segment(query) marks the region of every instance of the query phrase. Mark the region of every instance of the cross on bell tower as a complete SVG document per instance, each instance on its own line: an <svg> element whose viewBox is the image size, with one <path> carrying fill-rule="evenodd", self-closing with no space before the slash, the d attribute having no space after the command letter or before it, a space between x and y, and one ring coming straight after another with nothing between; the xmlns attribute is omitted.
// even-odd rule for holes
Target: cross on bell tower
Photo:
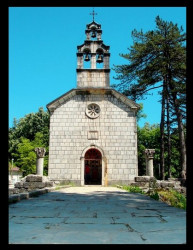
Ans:
<svg viewBox="0 0 193 250"><path fill-rule="evenodd" d="M80 88L86 87L103 88L110 88L109 79L110 68L109 65L109 59L110 55L109 50L110 46L106 46L101 38L102 32L101 25L94 21L94 16L98 13L95 13L93 7L93 12L89 14L93 16L93 21L89 24L86 25L86 31L85 29L86 39L83 44L77 47L78 50L77 55L77 87ZM89 62L90 60L90 68L85 68L84 61ZM100 68L98 67L100 63Z"/></svg>
<svg viewBox="0 0 193 250"><path fill-rule="evenodd" d="M94 21L94 15L96 15L98 14L94 12L94 6L93 8L93 12L89 14L92 15L93 15L93 23Z"/></svg>

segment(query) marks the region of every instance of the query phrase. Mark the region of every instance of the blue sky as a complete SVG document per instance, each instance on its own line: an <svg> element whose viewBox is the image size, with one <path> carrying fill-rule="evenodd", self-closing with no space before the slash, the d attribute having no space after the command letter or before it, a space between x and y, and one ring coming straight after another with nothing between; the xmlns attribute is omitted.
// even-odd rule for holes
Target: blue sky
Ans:
<svg viewBox="0 0 193 250"><path fill-rule="evenodd" d="M77 46L83 44L86 37L85 34L86 24L92 22L92 17L89 13L93 11L93 7L9 7L9 127L13 127L13 118L19 119L30 113L37 112L39 107L46 109L47 104L71 89L76 87L76 72L77 62L76 58ZM131 32L134 29L146 31L155 29L155 19L158 14L164 21L171 21L181 26L186 30L186 7L95 7L96 14L95 21L100 24L103 32L102 37L104 44L110 45L110 67L127 63L127 61L119 56L120 53L128 53L128 49L132 44ZM148 117L145 119L141 119L138 126L142 127L146 121L151 124L156 123L160 123L161 105L158 101L160 98L155 92L144 101L139 101L144 103L144 112ZM113 77L116 73L111 69L110 78L110 84L118 83Z"/></svg>

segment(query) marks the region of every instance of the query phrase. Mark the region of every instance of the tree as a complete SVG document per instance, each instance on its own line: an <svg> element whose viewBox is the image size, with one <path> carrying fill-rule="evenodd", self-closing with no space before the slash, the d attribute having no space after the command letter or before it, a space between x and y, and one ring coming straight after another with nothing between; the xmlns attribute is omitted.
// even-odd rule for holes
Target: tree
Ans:
<svg viewBox="0 0 193 250"><path fill-rule="evenodd" d="M14 119L14 124L13 128L10 128L9 131L9 159L13 158L12 157L12 154L16 152L17 150L17 144L21 142L21 138L26 138L30 140L30 141L34 140L35 136L37 132L41 132L44 135L42 139L44 143L44 144L48 146L49 142L49 113L44 111L42 107L40 107L37 113L31 113L26 115L22 118L18 120Z"/></svg>
<svg viewBox="0 0 193 250"><path fill-rule="evenodd" d="M17 146L17 153L14 154L14 155L17 160L16 165L17 163L17 166L21 168L21 169L24 173L24 175L33 174L37 173L36 172L36 155L34 151L34 147L30 141L30 140L23 137L22 136L21 141Z"/></svg>
<svg viewBox="0 0 193 250"><path fill-rule="evenodd" d="M24 176L30 174L35 174L36 172L36 162L37 156L36 158L35 148L38 147L45 147L46 149L46 154L44 158L44 175L47 175L48 166L47 168L48 162L48 146L45 145L43 141L43 139L44 135L42 133L38 132L37 132L33 141L30 141L29 139L22 137L20 139L20 143L18 143L17 147L17 151L18 152L14 153L14 157L17 159L16 164L19 167L23 170L24 174Z"/></svg>
<svg viewBox="0 0 193 250"><path fill-rule="evenodd" d="M160 129L158 124L156 124L150 125L149 123L145 123L144 127L142 128L141 129L138 125L138 163L139 175L145 175L146 173L146 163L144 151L145 149L150 148L155 149L154 160L154 173L157 179L160 175L159 171L160 151Z"/></svg>
<svg viewBox="0 0 193 250"><path fill-rule="evenodd" d="M145 118L148 116L144 113L143 112L143 103L139 103L140 107L137 113L137 123L141 118Z"/></svg>
<svg viewBox="0 0 193 250"><path fill-rule="evenodd" d="M173 108L173 113L176 117L178 127L181 158L182 177L185 177L186 173L186 149L183 122L185 110L186 69L186 50L185 46L186 36L182 28L178 28L177 24L170 22L163 21L158 15L156 18L156 29L145 33L143 31L137 32L136 30L132 31L132 35L134 43L129 50L129 54L121 54L122 57L129 60L130 64L124 65L119 65L114 67L115 72L118 74L115 79L120 80L120 83L116 85L117 89L134 100L138 100L142 99L153 89L162 89L157 93L161 93L162 110L160 127L161 131L161 152L162 178L164 178L164 154L165 120L165 110L171 111L169 109L165 109L168 99Z"/></svg>
<svg viewBox="0 0 193 250"><path fill-rule="evenodd" d="M154 160L153 158L154 166L154 174L157 179L159 179L161 174L160 163L160 145L161 141L160 140L160 128L159 124L155 124L151 125L149 123L144 123L144 127L140 128L138 125L138 163L139 175L145 175L146 173L146 168L144 150L147 148L151 148L155 149ZM180 175L181 170L180 165L180 163L179 138L177 129L173 129L171 135L171 142L170 140L171 146L171 147L170 169L167 168L169 167L165 167L165 171L164 173L166 178L170 177L169 171L170 171L172 176L178 178ZM165 151L164 154L165 164L166 162L165 166L168 166L168 151ZM167 147L167 142L166 145Z"/></svg>
<svg viewBox="0 0 193 250"><path fill-rule="evenodd" d="M44 136L45 136L43 133L39 132L37 132L34 139L31 143L32 144L34 149L38 147L43 147L47 150L46 151L44 159L44 167L43 172L44 170L44 175L47 175L48 173L48 162L49 148L49 144L48 146L47 141L44 140Z"/></svg>
<svg viewBox="0 0 193 250"><path fill-rule="evenodd" d="M49 113L44 111L43 108L39 108L38 113L32 113L28 114L23 118L18 121L14 118L14 127L9 129L9 148L8 152L9 162L13 158L16 165L17 166L24 170L24 175L32 173L36 173L36 155L34 151L36 147L46 147L46 154L44 160L44 174L47 175L48 170L49 138Z"/></svg>

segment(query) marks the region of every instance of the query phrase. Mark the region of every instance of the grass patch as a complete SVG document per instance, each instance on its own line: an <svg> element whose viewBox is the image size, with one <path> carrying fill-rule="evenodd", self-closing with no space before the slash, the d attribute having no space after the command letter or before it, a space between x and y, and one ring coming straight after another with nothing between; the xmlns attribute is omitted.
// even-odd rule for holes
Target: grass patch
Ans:
<svg viewBox="0 0 193 250"><path fill-rule="evenodd" d="M139 187L131 186L127 186L123 185L125 186L121 187L129 192L138 193L145 194L145 192Z"/></svg>
<svg viewBox="0 0 193 250"><path fill-rule="evenodd" d="M154 189L151 191L145 192L139 187L131 186L127 185L129 186L124 185L126 186L116 186L123 189L129 192L136 193L138 193L146 195L156 200L158 200L166 203L171 206L183 209L186 209L186 197L182 194L172 189L168 190L162 189Z"/></svg>
<svg viewBox="0 0 193 250"><path fill-rule="evenodd" d="M172 190L160 190L158 191L159 197L160 200L167 203L168 204L175 207L183 209L186 209L186 197L182 194L176 191L171 189Z"/></svg>
<svg viewBox="0 0 193 250"><path fill-rule="evenodd" d="M69 185L57 185L55 188L55 190L59 190Z"/></svg>
<svg viewBox="0 0 193 250"><path fill-rule="evenodd" d="M73 187L76 185L72 182L67 183L69 184L58 184L55 188L55 190L59 190L66 187Z"/></svg>

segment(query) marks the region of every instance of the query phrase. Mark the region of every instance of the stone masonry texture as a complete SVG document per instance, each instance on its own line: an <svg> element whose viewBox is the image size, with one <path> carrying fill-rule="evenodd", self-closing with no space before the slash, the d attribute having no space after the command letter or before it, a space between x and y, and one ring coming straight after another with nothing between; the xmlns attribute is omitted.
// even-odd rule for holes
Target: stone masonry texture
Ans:
<svg viewBox="0 0 193 250"><path fill-rule="evenodd" d="M108 184L123 183L128 184L128 181L133 181L135 176L138 176L137 147L137 139L136 114L125 104L110 94L91 94L89 95L77 94L67 101L63 103L52 112L51 111L50 124L49 160L49 167L48 174L52 180L62 180L71 181L80 184L81 176L81 160L82 152L91 145L94 144L102 149L107 160L107 168ZM84 114L89 103L97 103L100 107L100 115L95 119L91 119ZM88 138L89 131L97 131L98 137L93 140Z"/></svg>
<svg viewBox="0 0 193 250"><path fill-rule="evenodd" d="M87 70L88 71L82 72L77 72L77 83L78 87L108 87L109 85L109 73L107 72L101 72L93 71L91 72Z"/></svg>

